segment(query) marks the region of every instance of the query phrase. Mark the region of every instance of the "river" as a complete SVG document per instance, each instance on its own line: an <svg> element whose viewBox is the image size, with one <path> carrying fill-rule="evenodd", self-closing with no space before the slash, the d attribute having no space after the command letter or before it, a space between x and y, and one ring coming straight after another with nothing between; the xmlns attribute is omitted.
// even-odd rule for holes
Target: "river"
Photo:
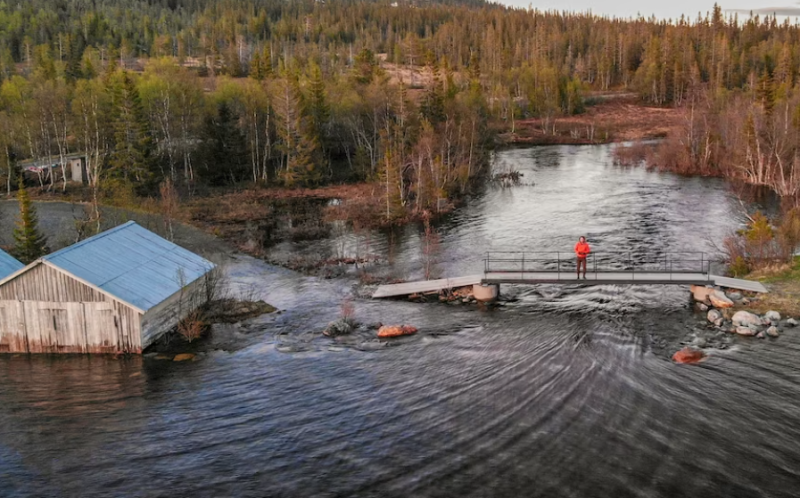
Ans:
<svg viewBox="0 0 800 498"><path fill-rule="evenodd" d="M361 289L352 274L330 279L303 276L238 255L228 268L237 287L286 310L225 329L238 345L209 353L197 362L173 363L144 358L0 356L0 496L385 497L670 497L788 497L800 495L800 370L800 331L788 331L775 341L714 336L691 306L688 290L677 287L504 286L505 305L486 311L473 306L353 299L357 318L363 322L408 323L420 327L420 334L383 344L364 332L337 342L320 335L322 326L337 316L343 297ZM608 146L582 147L554 146L501 151L495 157L495 168L521 170L524 185L508 188L488 187L438 225L441 241L436 270L444 275L479 273L484 251L514 248L568 252L579 235L586 235L596 251L644 254L660 251L714 251L713 243L741 224L740 208L721 182L612 166ZM285 243L273 249L276 255L354 251L379 255L392 262L376 270L404 279L422 276L419 227L357 236L346 232L322 241ZM675 365L668 359L681 344L701 336L716 342L706 361L696 366Z"/></svg>

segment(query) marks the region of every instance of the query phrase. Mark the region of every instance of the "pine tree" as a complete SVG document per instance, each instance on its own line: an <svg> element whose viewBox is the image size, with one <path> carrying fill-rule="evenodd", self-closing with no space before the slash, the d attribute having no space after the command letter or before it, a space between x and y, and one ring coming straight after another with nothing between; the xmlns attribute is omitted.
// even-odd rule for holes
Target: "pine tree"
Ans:
<svg viewBox="0 0 800 498"><path fill-rule="evenodd" d="M327 140L327 127L330 117L330 108L328 104L325 89L325 84L321 70L318 65L314 64L311 70L311 79L309 87L309 96L307 100L307 113L311 129L308 131L315 137L322 148L323 155L325 156Z"/></svg>
<svg viewBox="0 0 800 498"><path fill-rule="evenodd" d="M441 81L439 69L435 65L430 68L433 74L433 79L423 98L420 109L423 117L428 120L431 124L437 124L445 119L443 82Z"/></svg>
<svg viewBox="0 0 800 498"><path fill-rule="evenodd" d="M300 89L297 75L289 70L282 88L274 104L279 118L278 132L282 141L281 148L285 158L285 166L282 176L283 183L288 187L317 185L321 181L322 175L317 165L319 161L319 143L311 130L310 120L305 111L306 107Z"/></svg>
<svg viewBox="0 0 800 498"><path fill-rule="evenodd" d="M47 253L46 243L47 243L45 236L41 234L38 228L38 219L35 208L31 203L30 198L24 185L22 179L20 179L17 197L19 205L20 213L13 233L15 244L14 254L22 263L29 264Z"/></svg>
<svg viewBox="0 0 800 498"><path fill-rule="evenodd" d="M125 180L134 179L138 182L144 182L151 179L151 170L153 146L148 120L137 88L129 73L124 71L112 80L111 92L113 101L113 120L114 148L111 154L110 163L112 172Z"/></svg>
<svg viewBox="0 0 800 498"><path fill-rule="evenodd" d="M201 171L201 175L210 183L214 185L221 185L241 181L248 173L247 142L238 125L238 117L229 104L224 101L218 104L216 115L209 116L206 120L204 134L204 148L202 156L204 160L204 167Z"/></svg>

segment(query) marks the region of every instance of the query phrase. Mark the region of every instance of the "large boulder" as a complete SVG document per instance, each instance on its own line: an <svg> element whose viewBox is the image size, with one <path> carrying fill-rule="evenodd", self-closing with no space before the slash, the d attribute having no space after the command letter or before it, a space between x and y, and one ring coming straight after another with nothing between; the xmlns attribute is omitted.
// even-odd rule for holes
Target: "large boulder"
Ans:
<svg viewBox="0 0 800 498"><path fill-rule="evenodd" d="M734 302L730 299L721 291L714 291L707 296L712 306L716 308L730 308L734 306Z"/></svg>
<svg viewBox="0 0 800 498"><path fill-rule="evenodd" d="M691 285L691 290L694 300L701 303L708 304L710 303L708 296L715 291L713 288L695 285Z"/></svg>
<svg viewBox="0 0 800 498"><path fill-rule="evenodd" d="M703 360L707 355L702 351L694 349L687 347L685 347L674 354L672 358L674 362L684 364L690 364L697 363Z"/></svg>
<svg viewBox="0 0 800 498"><path fill-rule="evenodd" d="M380 338L390 338L414 334L419 330L415 327L406 325L387 325L381 327L378 331L377 336Z"/></svg>
<svg viewBox="0 0 800 498"><path fill-rule="evenodd" d="M781 320L781 316L779 312L770 310L764 316L765 319L768 320L772 323L777 323Z"/></svg>
<svg viewBox="0 0 800 498"><path fill-rule="evenodd" d="M718 320L722 320L723 316L721 312L715 309L712 309L708 311L707 316L707 320L712 323L716 323Z"/></svg>
<svg viewBox="0 0 800 498"><path fill-rule="evenodd" d="M735 313L731 319L734 325L740 326L741 325L759 326L763 325L763 322L759 316L747 311L741 310Z"/></svg>

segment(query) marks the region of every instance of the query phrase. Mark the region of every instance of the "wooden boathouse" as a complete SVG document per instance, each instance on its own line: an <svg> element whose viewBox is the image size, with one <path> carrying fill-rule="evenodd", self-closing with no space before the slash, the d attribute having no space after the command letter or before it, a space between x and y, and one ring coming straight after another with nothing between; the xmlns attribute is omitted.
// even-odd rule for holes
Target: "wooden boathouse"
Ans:
<svg viewBox="0 0 800 498"><path fill-rule="evenodd" d="M192 310L204 302L206 279L214 265L205 259L147 230L133 222L129 222L46 256L5 276L0 275L0 352L20 353L112 353L120 351L139 353L175 325Z"/></svg>
<svg viewBox="0 0 800 498"><path fill-rule="evenodd" d="M24 266L23 264L7 253L0 249L0 279L3 279L9 275L23 268Z"/></svg>

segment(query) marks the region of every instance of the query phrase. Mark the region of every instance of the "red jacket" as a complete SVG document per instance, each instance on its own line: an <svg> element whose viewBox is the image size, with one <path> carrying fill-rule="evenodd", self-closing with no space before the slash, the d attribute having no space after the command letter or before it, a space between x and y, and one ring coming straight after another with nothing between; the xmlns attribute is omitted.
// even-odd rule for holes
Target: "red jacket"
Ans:
<svg viewBox="0 0 800 498"><path fill-rule="evenodd" d="M585 242L577 242L574 249L576 254L579 258L586 258L591 251L589 244Z"/></svg>

